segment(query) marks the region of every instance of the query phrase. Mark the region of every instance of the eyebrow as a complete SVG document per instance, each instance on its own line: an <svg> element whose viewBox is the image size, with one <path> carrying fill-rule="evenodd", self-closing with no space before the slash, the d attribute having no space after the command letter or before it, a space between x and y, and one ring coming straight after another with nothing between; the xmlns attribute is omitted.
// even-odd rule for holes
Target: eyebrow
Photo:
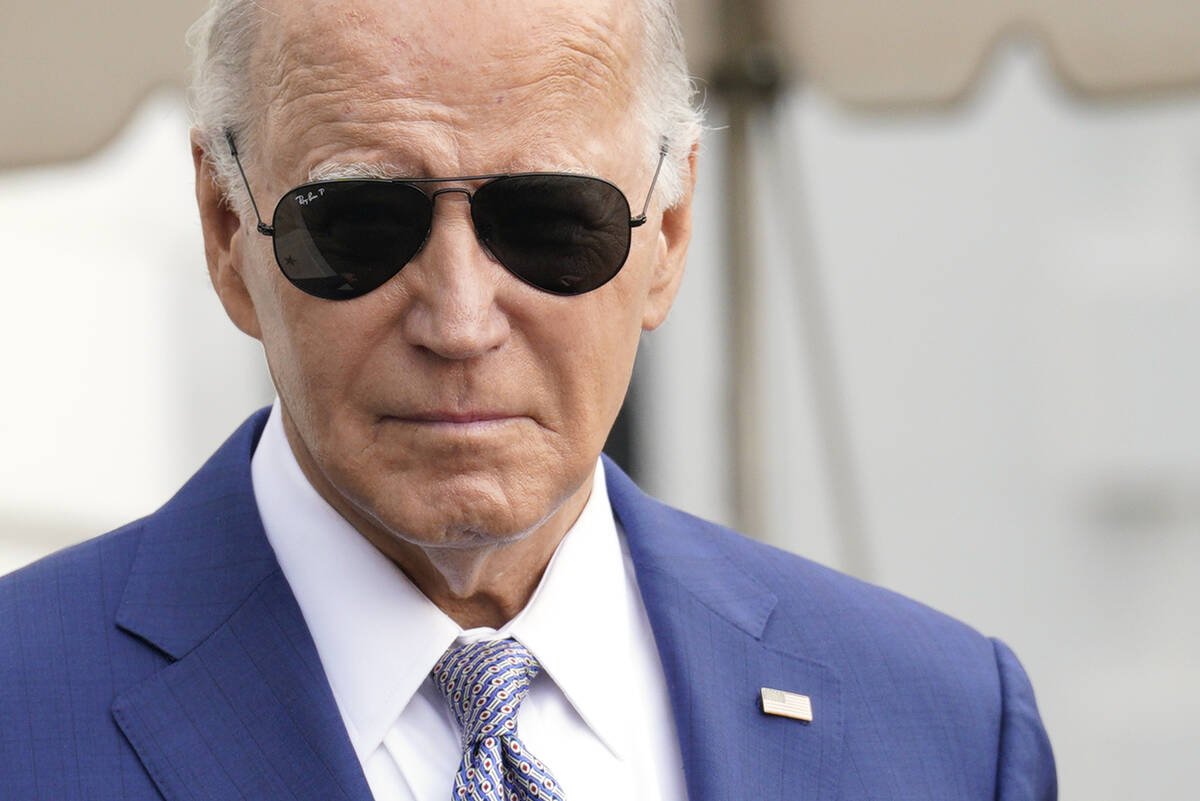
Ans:
<svg viewBox="0 0 1200 801"><path fill-rule="evenodd" d="M360 162L326 162L316 166L309 171L307 181L312 182L341 179L403 179L407 171L399 168L395 165Z"/></svg>
<svg viewBox="0 0 1200 801"><path fill-rule="evenodd" d="M331 180L352 179L408 180L416 178L428 180L425 176L413 175L411 170L392 164L385 164L362 162L326 162L316 166L308 172L307 183ZM585 175L589 173L576 165L551 165L532 169L512 169L494 174L512 174L530 172L553 172ZM456 176L445 176L449 181Z"/></svg>

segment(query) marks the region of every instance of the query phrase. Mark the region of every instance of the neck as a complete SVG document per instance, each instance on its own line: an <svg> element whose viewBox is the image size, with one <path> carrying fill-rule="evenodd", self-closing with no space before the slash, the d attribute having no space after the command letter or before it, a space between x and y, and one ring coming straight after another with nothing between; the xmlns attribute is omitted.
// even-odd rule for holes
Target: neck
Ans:
<svg viewBox="0 0 1200 801"><path fill-rule="evenodd" d="M590 495L591 485L589 480L542 524L525 536L503 542L492 542L476 547L432 547L413 543L373 525L347 517L360 533L397 565L432 602L464 629L482 627L500 628L524 609L538 586L550 561L563 538L579 517Z"/></svg>
<svg viewBox="0 0 1200 801"><path fill-rule="evenodd" d="M464 629L483 627L500 628L523 610L536 590L555 551L577 514L564 526L544 526L518 542L484 549L419 549L402 542L399 548L381 548L433 603Z"/></svg>
<svg viewBox="0 0 1200 801"><path fill-rule="evenodd" d="M314 466L306 448L297 448L299 437L294 437L285 416L284 427L292 452L309 483L344 519L409 577L421 592L462 628L490 627L499 629L527 606L560 542L581 514L589 498L595 477L594 471L547 516L533 528L515 535L509 532L501 536L489 531L475 531L448 537L410 538L402 531L393 529L350 502L343 493L336 491L322 472Z"/></svg>

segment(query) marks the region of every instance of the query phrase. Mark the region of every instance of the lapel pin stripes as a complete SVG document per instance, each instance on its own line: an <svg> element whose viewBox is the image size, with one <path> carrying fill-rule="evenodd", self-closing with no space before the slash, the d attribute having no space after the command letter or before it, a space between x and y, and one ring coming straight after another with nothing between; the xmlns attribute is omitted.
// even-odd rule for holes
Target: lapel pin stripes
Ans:
<svg viewBox="0 0 1200 801"><path fill-rule="evenodd" d="M763 687L761 691L761 703L762 711L766 714L786 717L810 723L813 719L811 699L805 695Z"/></svg>

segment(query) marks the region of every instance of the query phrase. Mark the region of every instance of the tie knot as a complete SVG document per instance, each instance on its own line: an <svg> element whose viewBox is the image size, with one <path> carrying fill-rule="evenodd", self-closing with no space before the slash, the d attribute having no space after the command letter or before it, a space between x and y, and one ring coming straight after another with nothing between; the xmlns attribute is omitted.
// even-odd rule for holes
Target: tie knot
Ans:
<svg viewBox="0 0 1200 801"><path fill-rule="evenodd" d="M489 737L515 734L517 709L528 693L530 683L540 670L540 666L527 649L513 639L498 641L481 641L449 649L433 668L431 675L445 697L462 729L465 744Z"/></svg>

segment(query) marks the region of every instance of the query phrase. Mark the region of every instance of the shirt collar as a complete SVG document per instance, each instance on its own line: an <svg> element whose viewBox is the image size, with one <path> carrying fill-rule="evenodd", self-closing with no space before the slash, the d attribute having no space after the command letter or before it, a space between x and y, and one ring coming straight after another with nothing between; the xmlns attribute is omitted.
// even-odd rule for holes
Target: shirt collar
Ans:
<svg viewBox="0 0 1200 801"><path fill-rule="evenodd" d="M627 563L607 492L602 461L598 461L591 495L582 513L558 547L533 597L522 611L498 635L514 637L527 647L591 729L617 757L622 757L629 724L627 688L633 679L631 655L637 646L636 607L632 599L637 593L631 563Z"/></svg>
<svg viewBox="0 0 1200 801"><path fill-rule="evenodd" d="M626 706L619 695L626 682L620 673L629 669L629 660L621 656L635 646L630 594L636 590L608 500L602 462L598 461L591 495L579 517L560 544L526 608L500 630L474 629L466 632L426 598L400 569L356 531L309 485L288 445L277 399L252 459L252 481L264 529L306 621L358 758L364 762L377 748L445 650L457 640L515 637L531 651L590 728L618 756Z"/></svg>

